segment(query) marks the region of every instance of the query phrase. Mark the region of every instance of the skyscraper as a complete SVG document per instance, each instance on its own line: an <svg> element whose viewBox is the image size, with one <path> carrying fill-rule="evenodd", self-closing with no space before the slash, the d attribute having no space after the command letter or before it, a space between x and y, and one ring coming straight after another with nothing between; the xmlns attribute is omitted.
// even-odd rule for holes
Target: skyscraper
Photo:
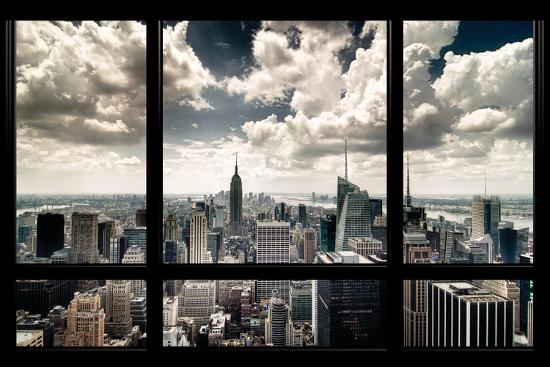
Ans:
<svg viewBox="0 0 550 367"><path fill-rule="evenodd" d="M172 214L169 214L166 219L164 225L164 240L177 241L177 229L178 229L177 225L177 221L176 217Z"/></svg>
<svg viewBox="0 0 550 367"><path fill-rule="evenodd" d="M427 280L404 280L403 289L404 335L404 347L426 347L426 341L427 293Z"/></svg>
<svg viewBox="0 0 550 367"><path fill-rule="evenodd" d="M103 343L105 326L105 315L104 310L101 306L101 300L100 295L97 291L81 293L76 292L73 299L70 303L67 310L67 327L64 345L65 346L103 347Z"/></svg>
<svg viewBox="0 0 550 367"><path fill-rule="evenodd" d="M419 232L426 229L426 218L425 207L413 206L411 193L410 192L409 165L409 154L407 154L407 180L405 202L403 206L403 227L405 232L410 233L414 233Z"/></svg>
<svg viewBox="0 0 550 367"><path fill-rule="evenodd" d="M277 347L284 347L291 343L290 333L292 330L292 322L290 308L288 304L284 300L280 298L277 290L275 289L272 293L268 308L268 314L265 323L265 337L266 345L271 345Z"/></svg>
<svg viewBox="0 0 550 367"><path fill-rule="evenodd" d="M191 215L190 247L190 263L205 263L209 262L209 258L207 250L207 221L205 213L203 210L194 210Z"/></svg>
<svg viewBox="0 0 550 367"><path fill-rule="evenodd" d="M306 205L302 204L299 204L298 207L298 222L301 223L304 228L308 227L307 226L307 216Z"/></svg>
<svg viewBox="0 0 550 367"><path fill-rule="evenodd" d="M369 196L366 191L361 191L357 187L353 192L349 192L345 195L344 204L343 204L337 226L335 248L336 251L344 251L349 249L348 242L348 238L353 237L372 237L372 232L370 222L370 207Z"/></svg>
<svg viewBox="0 0 550 367"><path fill-rule="evenodd" d="M311 228L304 229L304 263L309 264L313 263L315 258L315 247L316 235L315 230Z"/></svg>
<svg viewBox="0 0 550 367"><path fill-rule="evenodd" d="M292 281L290 285L290 293L289 297L293 323L312 322L312 285L311 281Z"/></svg>
<svg viewBox="0 0 550 367"><path fill-rule="evenodd" d="M132 285L130 280L120 280L107 280L106 285L105 329L108 334L114 337L120 338L129 334L132 328L132 321L130 311L130 302L132 298Z"/></svg>
<svg viewBox="0 0 550 367"><path fill-rule="evenodd" d="M501 221L501 206L499 196L491 196L491 199L484 198L478 195L475 195L472 200L472 206L471 210L472 220L472 231L471 238L479 238L486 234L490 234L494 245L498 244L498 226ZM492 252L496 255L497 251L496 250Z"/></svg>
<svg viewBox="0 0 550 367"><path fill-rule="evenodd" d="M256 227L256 235L257 249L256 262L259 264L277 264L282 263L287 265L290 261L290 223L286 222L280 222L258 221ZM279 297L288 302L288 294L289 280L258 280L257 284L256 297L257 301L264 299L270 299L274 288L279 291Z"/></svg>
<svg viewBox="0 0 550 367"><path fill-rule="evenodd" d="M211 314L214 313L216 306L215 300L216 296L216 288L215 281L211 280L186 280L182 286L181 292L178 296L179 301L178 308L178 317L189 317L193 319L197 327L207 324Z"/></svg>
<svg viewBox="0 0 550 367"><path fill-rule="evenodd" d="M377 216L382 216L383 213L382 208L382 199L376 199L370 198L371 216L371 227L374 223L374 221Z"/></svg>
<svg viewBox="0 0 550 367"><path fill-rule="evenodd" d="M84 213L74 212L71 217L71 232L72 258L72 263L97 263L99 254L98 247L98 215L93 213Z"/></svg>
<svg viewBox="0 0 550 367"><path fill-rule="evenodd" d="M136 227L145 227L147 226L146 221L146 209L136 209L135 212L135 223Z"/></svg>
<svg viewBox="0 0 550 367"><path fill-rule="evenodd" d="M385 341L385 336L383 324L385 307L382 303L382 283L378 280L317 280L317 325L318 345L324 347L382 347Z"/></svg>
<svg viewBox="0 0 550 367"><path fill-rule="evenodd" d="M233 236L240 236L242 233L241 224L242 226L242 184L240 176L238 174L238 169L237 156L236 154L235 169L235 173L232 178L231 182L230 191L230 220L231 232Z"/></svg>
<svg viewBox="0 0 550 367"><path fill-rule="evenodd" d="M518 245L518 231L513 228L513 222L501 222L498 226L498 251L497 251L500 256L502 263L518 263L519 261L520 249Z"/></svg>
<svg viewBox="0 0 550 367"><path fill-rule="evenodd" d="M528 329L528 305L530 301L533 301L534 293L534 283L532 279L519 279L520 295L520 331L527 335ZM533 253L528 253L520 255L520 264L533 264Z"/></svg>
<svg viewBox="0 0 550 367"><path fill-rule="evenodd" d="M44 214L38 214L37 219L37 241L36 256L48 258L56 251L63 249L64 245L64 216L61 214L46 213Z"/></svg>
<svg viewBox="0 0 550 367"><path fill-rule="evenodd" d="M485 289L481 289L467 282L457 282L436 281L428 283L427 336L427 347L502 347L513 347L514 331L514 306L513 301L499 296Z"/></svg>
<svg viewBox="0 0 550 367"><path fill-rule="evenodd" d="M33 314L41 314L44 318L52 308L57 305L67 305L73 297L76 287L76 281L72 280L17 280L15 284L15 298L16 308L27 311Z"/></svg>
<svg viewBox="0 0 550 367"><path fill-rule="evenodd" d="M98 247L99 255L101 255L108 260L110 256L110 241L113 236L114 232L114 225L115 225L114 221L106 221L98 223Z"/></svg>
<svg viewBox="0 0 550 367"><path fill-rule="evenodd" d="M324 218L320 218L320 251L327 252L331 252L335 251L336 224L336 215L332 214L327 214Z"/></svg>

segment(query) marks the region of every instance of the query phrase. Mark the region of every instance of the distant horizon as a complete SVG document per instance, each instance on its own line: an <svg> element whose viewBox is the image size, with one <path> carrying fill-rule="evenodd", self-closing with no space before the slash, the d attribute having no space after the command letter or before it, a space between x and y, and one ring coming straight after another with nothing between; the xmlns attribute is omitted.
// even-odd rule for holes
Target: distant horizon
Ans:
<svg viewBox="0 0 550 367"><path fill-rule="evenodd" d="M60 196L83 195L87 196L92 195L100 195L104 196L113 195L145 195L148 193L124 192L86 192L64 193L44 192L40 193L34 192L32 193L17 193L16 196L36 196L51 195ZM413 199L416 197L421 197L437 195L440 196L470 196L479 195L483 196L483 193L476 192L472 193L432 193L412 194ZM283 194L288 195L292 194L295 195L310 195L314 191L308 192L279 192L257 191L244 191L243 189L244 196L250 192L255 194L260 193L271 195L279 195ZM163 196L171 195L169 196L202 195L216 194L220 191L215 192L195 192L173 193L163 193ZM487 196L495 195L504 196L512 196L516 195L521 196L533 196L533 193L522 193L506 192L500 193L488 192ZM316 196L321 195L336 195L336 192L331 193L327 192L315 192ZM382 196L387 197L386 193L379 193L369 192L369 196ZM225 192L229 192L229 190L222 190ZM404 191L403 196L407 195Z"/></svg>

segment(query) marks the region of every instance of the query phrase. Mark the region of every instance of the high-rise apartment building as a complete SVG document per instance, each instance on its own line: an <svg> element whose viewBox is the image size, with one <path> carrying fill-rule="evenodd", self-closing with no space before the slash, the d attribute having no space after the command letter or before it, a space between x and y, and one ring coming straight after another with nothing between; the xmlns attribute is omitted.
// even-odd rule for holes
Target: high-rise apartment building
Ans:
<svg viewBox="0 0 550 367"><path fill-rule="evenodd" d="M72 262L75 263L97 263L99 254L98 247L98 215L94 213L84 213L74 212L71 217L71 232Z"/></svg>
<svg viewBox="0 0 550 367"><path fill-rule="evenodd" d="M120 338L129 334L132 328L132 320L130 310L130 304L132 297L132 284L130 280L120 280L107 280L106 285L105 323L105 330L111 336Z"/></svg>
<svg viewBox="0 0 550 367"><path fill-rule="evenodd" d="M404 280L403 287L404 336L404 347L425 347L426 345L427 290L428 280Z"/></svg>
<svg viewBox="0 0 550 367"><path fill-rule="evenodd" d="M191 214L190 247L190 263L206 263L210 262L210 257L207 248L207 219L204 210L194 210Z"/></svg>

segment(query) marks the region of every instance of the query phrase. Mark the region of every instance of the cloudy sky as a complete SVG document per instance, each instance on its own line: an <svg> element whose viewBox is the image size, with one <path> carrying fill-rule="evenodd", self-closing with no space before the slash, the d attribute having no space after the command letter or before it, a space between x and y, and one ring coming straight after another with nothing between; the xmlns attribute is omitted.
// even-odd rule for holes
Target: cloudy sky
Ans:
<svg viewBox="0 0 550 367"><path fill-rule="evenodd" d="M372 193L386 193L386 35L385 22L168 22L164 28L164 185L166 193L201 193L228 190L234 167L234 154L238 152L244 192L336 192L336 175L344 175L343 140L348 138L350 180ZM137 22L17 22L17 192L145 192L145 25ZM481 193L486 172L489 192L529 193L532 189L532 28L530 22L407 22L404 27L404 57L405 147L411 154L412 193Z"/></svg>
<svg viewBox="0 0 550 367"><path fill-rule="evenodd" d="M386 23L372 22L219 22L175 22L166 24L164 31L164 94L165 98L164 143L164 185L166 193L198 193L228 190L234 167L235 152L239 157L239 170L245 192L335 192L337 175L344 175L344 138L348 138L350 180L372 193L384 193L386 184Z"/></svg>
<svg viewBox="0 0 550 367"><path fill-rule="evenodd" d="M104 22L99 24L94 22L26 22L17 22L16 47L17 79L17 130L16 134L17 154L17 193L108 193L113 192L145 193L145 48L146 32L145 25L135 22Z"/></svg>
<svg viewBox="0 0 550 367"><path fill-rule="evenodd" d="M533 161L533 47L531 22L471 22L405 22L404 27L404 148L410 152L411 168L411 190L413 194L446 193L484 193L484 176L487 175L487 193L532 193Z"/></svg>

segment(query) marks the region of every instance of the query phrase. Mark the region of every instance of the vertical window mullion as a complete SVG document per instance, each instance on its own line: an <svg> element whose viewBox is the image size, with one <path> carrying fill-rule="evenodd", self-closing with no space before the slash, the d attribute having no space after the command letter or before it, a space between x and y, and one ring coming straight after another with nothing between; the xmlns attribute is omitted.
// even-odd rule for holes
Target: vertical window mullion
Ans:
<svg viewBox="0 0 550 367"><path fill-rule="evenodd" d="M162 281L160 271L161 256L162 250L161 244L162 200L162 112L162 44L161 21L155 17L148 17L147 22L146 63L146 121L147 125L146 134L146 182L147 224L147 242L148 246L147 257L147 346L149 351L160 351L162 340L162 305Z"/></svg>
<svg viewBox="0 0 550 367"><path fill-rule="evenodd" d="M388 350L393 351L398 351L402 349L403 343L403 330L404 324L402 306L403 291L402 264L403 253L402 244L402 211L403 177L402 167L403 163L403 78L402 74L403 64L403 28L402 19L394 16L388 23L387 68L387 121L388 125L387 142L387 198L388 218L387 222L389 251L388 258L389 275L388 280L388 298L386 302L389 306L387 317L389 327L388 336ZM400 317L389 317L389 315L400 315Z"/></svg>

